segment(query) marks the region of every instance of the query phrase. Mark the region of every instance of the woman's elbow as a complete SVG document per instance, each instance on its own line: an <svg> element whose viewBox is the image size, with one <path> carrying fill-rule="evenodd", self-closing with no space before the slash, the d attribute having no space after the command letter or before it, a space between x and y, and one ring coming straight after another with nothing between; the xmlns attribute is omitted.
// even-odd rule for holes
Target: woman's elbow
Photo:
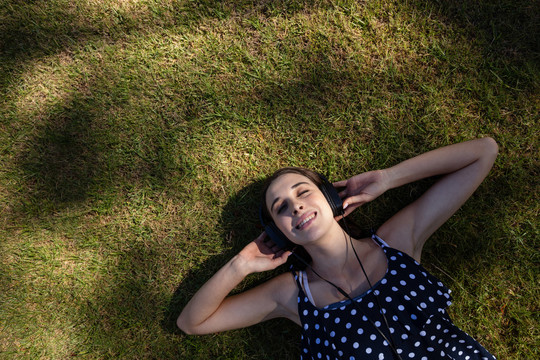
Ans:
<svg viewBox="0 0 540 360"><path fill-rule="evenodd" d="M196 335L197 333L196 329L188 324L182 317L181 314L177 319L176 324L178 328L186 334L189 335Z"/></svg>
<svg viewBox="0 0 540 360"><path fill-rule="evenodd" d="M483 138L483 140L485 144L485 151L490 155L494 157L496 157L498 154L499 150L499 146L495 140L491 137L485 137L487 138Z"/></svg>

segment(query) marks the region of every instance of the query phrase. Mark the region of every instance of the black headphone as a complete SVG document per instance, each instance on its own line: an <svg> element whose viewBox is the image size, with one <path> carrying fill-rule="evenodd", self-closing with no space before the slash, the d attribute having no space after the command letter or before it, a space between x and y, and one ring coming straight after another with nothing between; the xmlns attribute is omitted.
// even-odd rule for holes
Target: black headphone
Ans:
<svg viewBox="0 0 540 360"><path fill-rule="evenodd" d="M263 210L261 205L259 213L260 221L266 233L275 244L280 248L284 250L292 250L296 245L289 240L271 219L264 219ZM334 217L344 214L343 203L337 191L324 175L317 173L322 183L318 188L323 194L331 207Z"/></svg>

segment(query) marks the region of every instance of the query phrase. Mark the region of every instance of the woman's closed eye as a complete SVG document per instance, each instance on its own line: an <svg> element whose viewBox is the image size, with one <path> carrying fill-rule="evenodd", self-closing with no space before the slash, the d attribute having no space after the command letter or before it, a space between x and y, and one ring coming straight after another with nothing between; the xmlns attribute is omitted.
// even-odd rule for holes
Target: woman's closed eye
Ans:
<svg viewBox="0 0 540 360"><path fill-rule="evenodd" d="M287 205L288 206L286 201L283 201L283 203L277 207L277 211L276 209L277 214L279 214L283 212L283 211L287 209ZM305 190L300 190L297 195L298 198L308 196L310 192L310 190L308 189L303 189Z"/></svg>

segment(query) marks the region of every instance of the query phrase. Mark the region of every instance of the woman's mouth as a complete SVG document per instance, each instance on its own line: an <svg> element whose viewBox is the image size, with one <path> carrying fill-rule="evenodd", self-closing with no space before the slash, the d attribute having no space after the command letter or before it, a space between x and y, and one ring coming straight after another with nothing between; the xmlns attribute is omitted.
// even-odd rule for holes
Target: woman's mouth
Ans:
<svg viewBox="0 0 540 360"><path fill-rule="evenodd" d="M316 217L316 212L313 213L303 219L302 220L296 227L296 229L300 229L299 230L306 226L306 225Z"/></svg>

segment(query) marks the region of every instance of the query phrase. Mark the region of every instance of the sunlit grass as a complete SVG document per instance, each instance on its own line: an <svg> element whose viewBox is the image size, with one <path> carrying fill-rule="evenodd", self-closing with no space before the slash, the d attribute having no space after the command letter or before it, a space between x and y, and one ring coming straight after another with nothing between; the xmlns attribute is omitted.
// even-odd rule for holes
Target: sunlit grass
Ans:
<svg viewBox="0 0 540 360"><path fill-rule="evenodd" d="M260 232L257 211L262 178L287 164L312 167L337 180L365 170L390 166L406 158L443 145L482 136L493 136L500 144L500 153L493 171L475 195L429 242L424 257L426 266L455 291L451 313L456 323L476 338L501 359L538 358L538 225L538 115L540 108L537 45L517 30L534 31L540 12L524 2L498 2L500 16L490 2L375 2L127 1L54 1L42 2L5 2L0 5L0 158L0 353L7 358L251 358L298 358L298 328L285 321L274 321L245 329L212 336L187 337L175 329L173 320L195 290L234 253ZM390 192L355 215L365 228L374 227L425 190L429 180ZM271 275L265 274L247 279L240 288L249 287Z"/></svg>

